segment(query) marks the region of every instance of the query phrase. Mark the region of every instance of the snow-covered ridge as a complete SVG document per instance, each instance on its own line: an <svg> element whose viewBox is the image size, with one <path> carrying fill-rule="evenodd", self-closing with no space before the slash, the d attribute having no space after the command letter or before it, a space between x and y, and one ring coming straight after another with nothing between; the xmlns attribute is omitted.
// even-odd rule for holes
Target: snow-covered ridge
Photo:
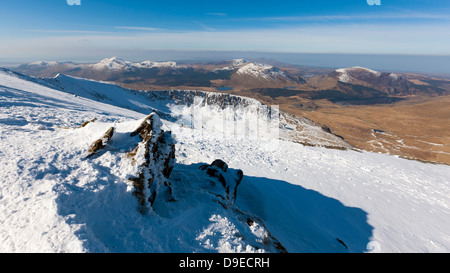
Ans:
<svg viewBox="0 0 450 273"><path fill-rule="evenodd" d="M263 77L261 78L268 79L275 79L280 76L283 77L287 77L284 73L280 71L276 68L270 65L257 63L247 63L238 69L236 73L242 75L247 75L258 78Z"/></svg>
<svg viewBox="0 0 450 273"><path fill-rule="evenodd" d="M353 67L336 69L335 72L339 73L338 80L339 78L339 81L347 83L355 79L350 75L354 72L364 72L369 73L376 77L378 77L382 74L380 72L370 69L362 67L356 66Z"/></svg>
<svg viewBox="0 0 450 273"><path fill-rule="evenodd" d="M232 59L231 62L232 62L231 65L229 65L222 67L216 68L212 71L230 70L234 70L238 69L244 65L248 63L249 63L248 60L241 58L239 59Z"/></svg>
<svg viewBox="0 0 450 273"><path fill-rule="evenodd" d="M169 68L182 67L176 64L178 63L171 61L164 62L146 61L142 61L144 62L133 63L132 66L140 68L145 68L164 67L171 67Z"/></svg>
<svg viewBox="0 0 450 273"><path fill-rule="evenodd" d="M89 68L97 71L106 70L113 71L111 72L118 71L129 70L134 68L139 69L164 68L174 68L172 69L181 68L185 68L185 66L179 65L175 62L171 61L162 62L158 62L149 60L138 62L132 62L128 61L115 57L112 57L103 59L96 63L84 64L77 64L73 63L52 61L48 62L44 61L38 61L27 64L28 66L49 67L61 65L69 65L74 68Z"/></svg>
<svg viewBox="0 0 450 273"><path fill-rule="evenodd" d="M29 65L44 66L54 66L62 63L55 61L48 61L50 62L42 61L37 61L35 62L29 63Z"/></svg>
<svg viewBox="0 0 450 273"><path fill-rule="evenodd" d="M97 70L107 69L114 70L118 70L127 68L131 67L132 63L115 57L111 57L113 58L106 58L97 63L93 64L92 67L93 68Z"/></svg>
<svg viewBox="0 0 450 273"><path fill-rule="evenodd" d="M370 69L362 67L356 66L348 68L343 68L337 69L334 71L341 73L345 73L353 71L363 71L371 73L377 76L381 75L381 73L377 71Z"/></svg>
<svg viewBox="0 0 450 273"><path fill-rule="evenodd" d="M390 77L395 80L399 79L399 76L398 75L394 73L390 73L389 76Z"/></svg>
<svg viewBox="0 0 450 273"><path fill-rule="evenodd" d="M179 66L173 61L162 62L148 61L150 60L135 63L127 61L121 59L116 57L106 58L97 63L91 65L94 69L98 70L107 69L114 71L115 70L122 70L134 68L156 68L154 67L160 68L164 67L175 68L179 68L184 66Z"/></svg>
<svg viewBox="0 0 450 273"><path fill-rule="evenodd" d="M242 66L244 64L249 62L245 59L241 58L238 59L234 59L232 60L233 62L233 66L238 67L238 66Z"/></svg>
<svg viewBox="0 0 450 273"><path fill-rule="evenodd" d="M187 90L139 91L123 88L113 84L78 78L61 74L54 78L46 80L48 84L62 91L93 99L146 114L150 111L157 112L161 117L186 126L204 128L226 134L262 134L254 124L258 121L262 129L262 123L271 126L278 122L279 131L270 134L278 134L283 139L314 145L321 145L345 148L352 147L339 137L326 132L319 126L306 119L291 116L281 112L277 109L263 104L255 99L223 93ZM235 128L237 122L244 127L239 129Z"/></svg>

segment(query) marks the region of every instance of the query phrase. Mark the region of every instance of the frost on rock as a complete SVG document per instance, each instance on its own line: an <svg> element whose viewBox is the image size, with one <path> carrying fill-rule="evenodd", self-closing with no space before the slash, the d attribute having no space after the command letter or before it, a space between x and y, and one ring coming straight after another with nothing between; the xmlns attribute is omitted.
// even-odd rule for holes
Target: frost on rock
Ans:
<svg viewBox="0 0 450 273"><path fill-rule="evenodd" d="M237 190L244 176L242 170L237 170L228 168L228 164L218 158L209 165L205 164L200 166L199 169L204 172L204 176L200 176L199 180L203 182L207 191L212 195L214 201L219 204L224 210L223 214L228 216L213 215L210 219L211 224L202 231L196 238L206 249L215 250L219 252L280 252L282 253L287 252L286 248L268 231L263 221L256 216L244 211L240 210L235 204L237 196Z"/></svg>
<svg viewBox="0 0 450 273"><path fill-rule="evenodd" d="M141 163L141 170L137 177L133 177L129 178L135 188L133 195L138 199L139 211L144 214L148 212L153 204L157 196L164 192L168 201L173 200L172 193L172 185L168 179L174 166L175 160L175 142L172 137L171 132L166 132L161 129L162 124L159 117L155 112L146 117L139 127L129 135L132 137L139 135L141 141L137 146L129 155L137 162Z"/></svg>

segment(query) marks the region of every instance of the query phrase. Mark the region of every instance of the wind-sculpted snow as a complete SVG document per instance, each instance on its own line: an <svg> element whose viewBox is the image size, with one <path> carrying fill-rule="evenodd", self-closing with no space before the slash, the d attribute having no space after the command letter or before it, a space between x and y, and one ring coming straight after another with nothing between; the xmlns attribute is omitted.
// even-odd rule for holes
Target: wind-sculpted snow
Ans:
<svg viewBox="0 0 450 273"><path fill-rule="evenodd" d="M141 140L130 136L142 123L153 107L175 118L174 106L163 100L152 101L151 107L139 100L149 94L133 95L133 91L122 93L115 89L107 89L109 98L91 97L94 91L102 95L101 90L93 89L62 92L34 80L2 70L0 77L0 252L280 252L284 249L289 252L450 252L450 201L449 166L422 163L382 154L306 146L279 139L276 147L240 134L225 140L223 132L214 129L206 122L204 128L183 124L177 117L171 121L161 115L161 128L176 140L175 163L168 180L172 185L172 199L156 198L148 214L142 214L133 193L135 188L130 178L137 177L142 169L141 156L134 162L129 154ZM202 166L211 166L217 158L227 163L227 173L237 174L240 169L244 175L238 184L236 198L222 186L218 176L210 176ZM91 144L104 136L111 126L115 131L94 156L87 157ZM195 96L194 104L208 101ZM179 103L180 111L193 109ZM217 112L222 107L210 105Z"/></svg>

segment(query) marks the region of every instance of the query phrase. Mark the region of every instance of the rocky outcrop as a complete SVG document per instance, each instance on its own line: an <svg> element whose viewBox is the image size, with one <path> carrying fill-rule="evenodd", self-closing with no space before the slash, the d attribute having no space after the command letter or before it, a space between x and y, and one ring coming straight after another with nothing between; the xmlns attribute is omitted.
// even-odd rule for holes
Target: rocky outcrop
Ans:
<svg viewBox="0 0 450 273"><path fill-rule="evenodd" d="M244 176L242 170L229 168L227 163L219 159L215 159L211 164L205 164L200 166L199 169L204 172L205 176L200 178L204 182L209 181L209 183L205 183L207 191L213 196L213 200L221 205L223 209L231 211L236 219L248 227L247 231L241 229L239 236L244 240L248 242L255 242L251 245L256 249L262 249L265 251L273 253L287 253L286 248L270 233L262 220L251 213L240 210L235 204L237 197L238 187L241 183Z"/></svg>
<svg viewBox="0 0 450 273"><path fill-rule="evenodd" d="M228 202L234 205L237 195L237 189L243 177L243 173L242 170L234 170L228 169L228 165L224 161L217 159L209 165L202 165L198 168L205 171L208 176L212 178L210 182L214 183L218 182L223 188L216 191L217 194L221 196Z"/></svg>
<svg viewBox="0 0 450 273"><path fill-rule="evenodd" d="M156 198L161 195L169 201L173 201L172 190L172 185L168 179L174 166L175 160L175 142L172 137L171 132L166 132L160 128L162 124L159 117L155 112L146 117L137 129L130 134L130 137L140 136L140 141L134 150L128 154L134 161L142 167L137 177L130 177L129 179L133 184L134 188L133 195L137 198L140 212L144 214L150 210Z"/></svg>
<svg viewBox="0 0 450 273"><path fill-rule="evenodd" d="M92 143L88 151L89 153L87 157L88 158L89 158L96 154L97 151L106 147L107 142L111 139L114 133L114 127L110 127L105 133L102 137Z"/></svg>

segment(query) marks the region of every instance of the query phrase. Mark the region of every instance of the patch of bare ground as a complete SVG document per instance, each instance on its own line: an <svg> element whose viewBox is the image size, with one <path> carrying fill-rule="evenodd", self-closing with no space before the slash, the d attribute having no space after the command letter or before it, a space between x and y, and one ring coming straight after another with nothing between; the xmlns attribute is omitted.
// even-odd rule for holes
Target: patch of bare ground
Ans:
<svg viewBox="0 0 450 273"><path fill-rule="evenodd" d="M314 111L297 111L297 114L301 114L330 128L332 132L345 138L354 147L365 150L392 154L418 160L450 164L450 96L429 98L411 98L396 104L361 106L347 106L331 105L327 107L323 106Z"/></svg>

